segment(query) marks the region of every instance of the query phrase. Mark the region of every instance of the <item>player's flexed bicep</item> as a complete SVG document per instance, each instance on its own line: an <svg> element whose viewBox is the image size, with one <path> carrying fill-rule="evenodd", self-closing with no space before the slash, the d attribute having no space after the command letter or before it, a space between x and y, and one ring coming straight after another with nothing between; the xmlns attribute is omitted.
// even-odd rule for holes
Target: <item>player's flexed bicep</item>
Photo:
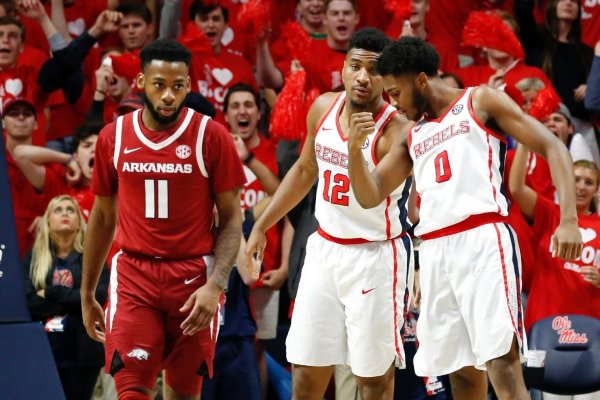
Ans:
<svg viewBox="0 0 600 400"><path fill-rule="evenodd" d="M412 162L408 149L408 132L412 124L402 116L396 114L385 127L384 136L390 140L389 150L382 155L378 154L380 161L371 174L367 167L361 149L362 145L359 141L348 142L349 159L348 168L352 189L355 196L360 205L365 208L372 208L379 204L395 189L405 180L412 170ZM353 123L361 124L361 120L351 120L351 132L361 126L352 127Z"/></svg>
<svg viewBox="0 0 600 400"><path fill-rule="evenodd" d="M523 112L504 92L484 87L479 87L473 92L472 105L479 119L483 121L493 120L502 130L539 154L548 161L555 186L559 195L559 202L561 210L561 221L553 237L553 256L566 259L573 259L579 257L582 247L581 235L577 225L577 216L575 202L575 182L571 157L566 147L563 143L538 121Z"/></svg>

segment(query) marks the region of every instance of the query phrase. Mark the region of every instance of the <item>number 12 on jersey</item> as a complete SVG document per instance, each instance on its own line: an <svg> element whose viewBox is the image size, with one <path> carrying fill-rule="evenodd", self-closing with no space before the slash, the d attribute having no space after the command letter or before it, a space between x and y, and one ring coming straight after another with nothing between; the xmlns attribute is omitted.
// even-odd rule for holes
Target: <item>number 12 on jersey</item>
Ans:
<svg viewBox="0 0 600 400"><path fill-rule="evenodd" d="M328 202L338 205L347 206L349 205L349 196L345 193L348 193L350 188L350 182L348 176L340 173L336 174L332 177L332 170L325 170L323 176L324 182L323 199Z"/></svg>
<svg viewBox="0 0 600 400"><path fill-rule="evenodd" d="M145 218L155 218L164 219L168 218L168 180L159 180L147 179L145 182Z"/></svg>

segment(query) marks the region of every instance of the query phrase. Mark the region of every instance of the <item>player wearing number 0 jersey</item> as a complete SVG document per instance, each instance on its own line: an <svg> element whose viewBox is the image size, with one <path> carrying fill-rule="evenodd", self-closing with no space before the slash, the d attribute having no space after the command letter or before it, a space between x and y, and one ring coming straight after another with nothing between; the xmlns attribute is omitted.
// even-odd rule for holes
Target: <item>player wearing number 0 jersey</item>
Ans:
<svg viewBox="0 0 600 400"><path fill-rule="evenodd" d="M375 67L382 76L385 89L400 110L417 123L412 127L399 132L397 141L386 158L371 172L366 168L360 146L365 142L365 134L357 132L349 138L349 170L353 191L363 207L373 207L389 194L413 170L416 188L421 197L420 221L416 231L424 239L419 248L421 295L421 312L416 333L420 344L414 360L415 372L422 377L450 374L454 393L457 398L485 398L487 376L477 369L486 369L499 399L529 399L522 377L520 356L526 345L522 317L519 249L513 230L506 224L507 202L501 185L505 148L504 131L521 140L548 158L561 198L562 222L555 234L556 255L573 259L581 250L581 239L576 222L573 174L569 172L569 156L561 142L535 120L527 115L504 93L487 87L458 90L447 86L438 75L439 56L432 46L418 38L404 37L385 48Z"/></svg>
<svg viewBox="0 0 600 400"><path fill-rule="evenodd" d="M150 399L157 374L164 369L169 392L178 398L199 395L203 375L212 373L212 363L218 329L218 310L223 300L223 291L241 239L241 212L239 204L239 189L245 182L245 176L230 134L220 124L182 105L190 89L189 72L190 53L176 41L158 40L145 47L140 55L143 72L137 76L137 87L144 90L146 108L120 117L101 131L97 144L92 189L96 195L84 251L84 277L81 290L85 326L91 337L101 340L106 337L106 368L114 377L119 399ZM116 226L115 244L119 250L111 260L109 299L105 312L105 325L100 305L87 299L87 293L96 285L98 261L105 258ZM215 228L215 207L218 212L219 226Z"/></svg>
<svg viewBox="0 0 600 400"><path fill-rule="evenodd" d="M345 89L343 93L327 93L319 97L312 105L307 118L307 138L300 157L283 180L264 213L255 224L247 243L246 253L250 264L255 253L260 261L266 244L265 232L306 195L318 178L318 188L315 213L320 225L319 230L309 237L290 330L286 342L287 359L293 364L293 398L317 398L323 395L335 365L348 364L356 378L362 399L392 399L395 361L402 365L404 361L401 331L412 285L413 267L411 240L403 232L403 221L407 223L405 205L409 184L394 191L370 210L362 209L354 197L348 174L348 137L354 129L369 130L369 141L362 149L370 170L385 161L393 142L394 133L409 122L398 114L395 109L383 100L381 76L374 72L374 63L388 40L383 32L367 27L352 36L342 72ZM372 116L372 124L359 122L367 115Z"/></svg>

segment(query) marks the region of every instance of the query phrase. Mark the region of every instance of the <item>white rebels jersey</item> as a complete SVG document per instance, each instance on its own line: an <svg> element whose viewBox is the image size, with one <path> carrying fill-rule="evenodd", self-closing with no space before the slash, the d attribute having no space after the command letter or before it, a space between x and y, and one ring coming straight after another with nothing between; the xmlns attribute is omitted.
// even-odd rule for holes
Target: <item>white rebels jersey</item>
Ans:
<svg viewBox="0 0 600 400"><path fill-rule="evenodd" d="M508 203L503 186L504 163L506 151L506 140L499 134L486 127L476 117L471 106L471 96L474 88L466 88L462 96L449 108L446 114L435 120L423 118L410 129L408 142L410 154L413 161L413 172L416 182L416 189L421 197L420 212L420 222L415 229L415 235L420 236L426 235L437 236L453 233L469 228L468 224L477 221L476 225L508 214ZM461 229L460 223L464 223L464 229Z"/></svg>
<svg viewBox="0 0 600 400"><path fill-rule="evenodd" d="M359 243L371 241L380 241L398 237L409 225L406 206L410 184L402 184L379 205L370 209L362 208L353 194L348 173L348 156L347 139L341 131L338 120L340 112L345 102L345 92L341 92L323 119L315 134L315 150L319 173L315 214L319 224L319 232L329 239L343 243ZM377 163L375 148L377 140L385 125L397 110L387 103L375 118L375 130L367 139L362 151L369 170L373 171Z"/></svg>

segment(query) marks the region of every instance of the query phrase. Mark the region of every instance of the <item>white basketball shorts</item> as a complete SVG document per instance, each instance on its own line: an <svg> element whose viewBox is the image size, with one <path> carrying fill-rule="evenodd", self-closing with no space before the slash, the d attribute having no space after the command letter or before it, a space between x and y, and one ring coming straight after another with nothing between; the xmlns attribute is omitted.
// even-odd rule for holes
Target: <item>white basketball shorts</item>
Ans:
<svg viewBox="0 0 600 400"><path fill-rule="evenodd" d="M306 255L293 312L291 326L286 342L287 358L290 363L299 365L312 366L349 365L356 376L371 377L384 375L396 358L399 366L404 367L404 356L401 332L407 305L410 300L414 276L411 238L405 236L394 240L351 245L334 243L315 233L308 238Z"/></svg>
<svg viewBox="0 0 600 400"><path fill-rule="evenodd" d="M466 366L473 366L484 371L486 362L509 353L513 338L517 337L521 351L521 361L526 347L526 339L523 327L523 315L521 303L521 268L520 253L515 233L506 223L489 223L460 233L422 241L419 251L421 295L421 311L417 325L417 337L419 345L414 361L416 374L420 376L440 376L456 371Z"/></svg>

